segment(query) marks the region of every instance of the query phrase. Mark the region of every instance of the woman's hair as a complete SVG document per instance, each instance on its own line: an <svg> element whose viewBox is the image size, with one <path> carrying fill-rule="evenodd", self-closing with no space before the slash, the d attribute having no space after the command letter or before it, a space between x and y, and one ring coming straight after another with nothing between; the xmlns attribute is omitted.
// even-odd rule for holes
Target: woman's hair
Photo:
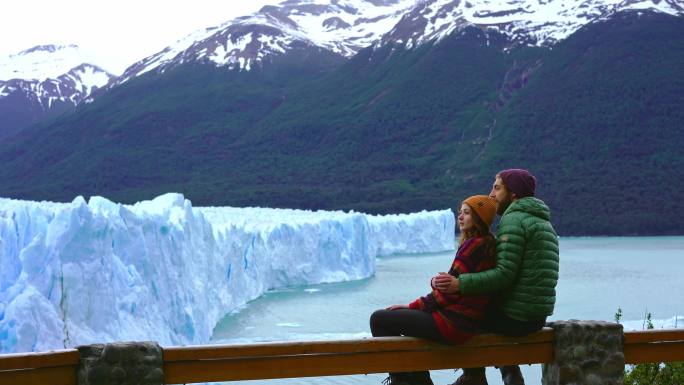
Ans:
<svg viewBox="0 0 684 385"><path fill-rule="evenodd" d="M484 237L485 241L487 254L494 255L496 251L496 240L489 227L480 217L474 209L468 205L471 210L471 216L473 219L473 226L471 229L460 232L459 241L459 246L467 239L474 237Z"/></svg>

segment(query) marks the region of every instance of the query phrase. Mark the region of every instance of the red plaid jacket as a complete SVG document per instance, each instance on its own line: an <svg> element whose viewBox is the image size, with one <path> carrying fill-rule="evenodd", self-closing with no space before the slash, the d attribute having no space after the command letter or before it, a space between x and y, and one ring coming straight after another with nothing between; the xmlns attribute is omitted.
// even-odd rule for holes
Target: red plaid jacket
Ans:
<svg viewBox="0 0 684 385"><path fill-rule="evenodd" d="M468 295L443 293L433 288L432 292L410 303L408 308L431 312L440 332L445 339L455 344L463 343L477 334L482 333L479 322L484 316L485 309L492 299L492 295ZM449 271L450 274L456 277L464 273L472 273L490 269L495 266L495 256L487 254L485 237L475 237L466 240L459 246L454 260Z"/></svg>

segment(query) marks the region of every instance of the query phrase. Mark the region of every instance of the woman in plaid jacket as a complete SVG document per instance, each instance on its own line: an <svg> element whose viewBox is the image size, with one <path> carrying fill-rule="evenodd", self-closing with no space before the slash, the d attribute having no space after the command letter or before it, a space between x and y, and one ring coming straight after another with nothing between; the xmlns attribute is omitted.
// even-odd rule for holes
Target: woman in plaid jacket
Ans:
<svg viewBox="0 0 684 385"><path fill-rule="evenodd" d="M496 214L496 201L482 194L464 199L458 214L458 225L460 232L460 240L457 252L448 273L441 272L431 279L432 292L406 305L395 305L374 312L370 319L371 332L374 337L393 336L409 336L423 338L446 344L461 344L482 331L478 324L484 317L485 310L492 298L491 294L475 295L462 295L450 289L453 281L452 277L457 277L461 274L479 272L495 267L495 238L489 229ZM408 372L390 373L387 383L393 385L432 385L428 371L422 372Z"/></svg>

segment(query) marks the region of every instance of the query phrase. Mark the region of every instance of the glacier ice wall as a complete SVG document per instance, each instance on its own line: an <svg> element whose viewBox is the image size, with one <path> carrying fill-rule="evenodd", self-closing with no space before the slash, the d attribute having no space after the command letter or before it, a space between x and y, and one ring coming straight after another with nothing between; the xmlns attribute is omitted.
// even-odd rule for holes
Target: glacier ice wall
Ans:
<svg viewBox="0 0 684 385"><path fill-rule="evenodd" d="M34 202L0 199L0 353L43 351L118 340L154 340L163 345L206 344L220 318L269 290L287 286L360 279L374 275L376 257L396 253L433 252L454 249L454 217L450 210L400 215L374 216L359 213L331 212L255 208L195 207L181 195L172 193L134 205L121 205L100 197L93 197L87 202L80 196L70 203Z"/></svg>

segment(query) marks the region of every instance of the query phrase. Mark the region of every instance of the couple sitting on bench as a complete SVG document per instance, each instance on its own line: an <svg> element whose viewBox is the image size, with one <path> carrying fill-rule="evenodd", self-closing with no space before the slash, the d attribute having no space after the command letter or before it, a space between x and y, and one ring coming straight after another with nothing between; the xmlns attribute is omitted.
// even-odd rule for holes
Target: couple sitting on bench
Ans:
<svg viewBox="0 0 684 385"><path fill-rule="evenodd" d="M374 312L370 319L371 335L378 337L402 335L427 339L446 344L461 344L479 333L494 333L509 336L522 336L541 329L545 324L547 316L552 314L555 302L555 287L558 279L559 263L559 252L557 236L550 222L550 212L545 203L535 197L536 178L524 169L508 169L497 174L490 194L472 196L463 201L458 212L457 224L460 232L459 246L448 273L440 272L430 280L432 292L406 305L395 305ZM390 373L386 383L390 385L433 385L428 371ZM486 385L485 368L464 368L463 373L452 385ZM500 367L504 385L523 385L524 381L518 366ZM490 228L496 214L501 216L496 237L491 233Z"/></svg>

